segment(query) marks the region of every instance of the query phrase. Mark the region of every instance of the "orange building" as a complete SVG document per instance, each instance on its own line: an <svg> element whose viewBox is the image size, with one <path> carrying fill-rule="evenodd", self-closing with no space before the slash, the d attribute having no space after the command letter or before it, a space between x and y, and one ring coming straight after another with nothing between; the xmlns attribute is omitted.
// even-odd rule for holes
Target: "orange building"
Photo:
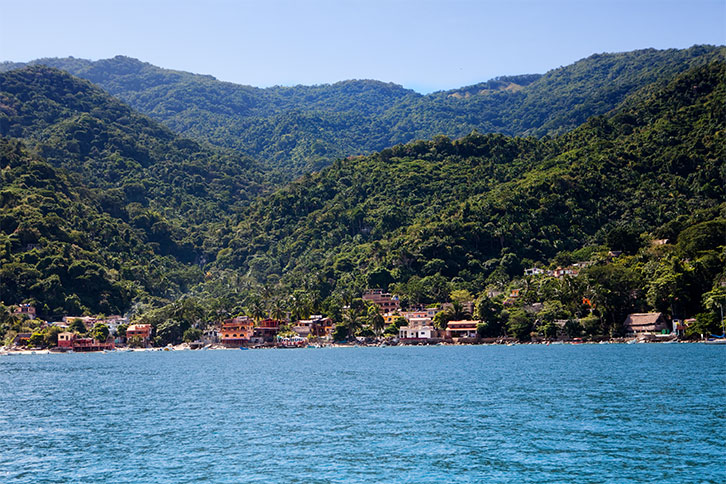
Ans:
<svg viewBox="0 0 726 484"><path fill-rule="evenodd" d="M249 343L254 333L254 321L246 317L238 317L231 320L228 320L222 323L220 340L221 344L231 347L239 347Z"/></svg>
<svg viewBox="0 0 726 484"><path fill-rule="evenodd" d="M126 337L127 341L133 337L138 337L142 339L144 345L148 345L150 341L152 329L152 324L135 324L127 327L126 333Z"/></svg>

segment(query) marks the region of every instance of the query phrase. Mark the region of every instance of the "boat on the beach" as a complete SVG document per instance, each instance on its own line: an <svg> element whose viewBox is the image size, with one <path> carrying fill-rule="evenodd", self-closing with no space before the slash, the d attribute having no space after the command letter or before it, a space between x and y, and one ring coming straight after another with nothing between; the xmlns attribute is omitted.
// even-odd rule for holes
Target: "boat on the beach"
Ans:
<svg viewBox="0 0 726 484"><path fill-rule="evenodd" d="M704 344L713 345L726 345L726 338L721 338L719 339L711 339L704 341Z"/></svg>

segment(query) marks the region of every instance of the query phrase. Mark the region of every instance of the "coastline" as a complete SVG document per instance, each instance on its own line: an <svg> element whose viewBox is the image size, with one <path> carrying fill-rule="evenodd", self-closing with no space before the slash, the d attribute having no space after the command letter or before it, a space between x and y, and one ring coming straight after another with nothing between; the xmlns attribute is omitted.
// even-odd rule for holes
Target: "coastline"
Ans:
<svg viewBox="0 0 726 484"><path fill-rule="evenodd" d="M274 350L283 349L288 350L293 349L297 350L335 348L357 348L368 347L375 348L417 346L527 346L535 345L542 346L577 345L628 344L689 344L706 343L707 340L682 340L670 339L666 341L639 339L640 340L620 338L610 340L598 341L581 341L577 342L569 341L529 342L502 342L460 343L442 342L434 344L424 343L372 344L358 343L335 343L297 347L280 347L276 346L260 347L225 347L221 345L212 345L208 347L193 350L187 343L174 346L147 348L120 348L112 350L80 352L66 351L54 351L50 349L0 349L0 356L29 355L97 354L143 352L172 352L228 351L253 350Z"/></svg>

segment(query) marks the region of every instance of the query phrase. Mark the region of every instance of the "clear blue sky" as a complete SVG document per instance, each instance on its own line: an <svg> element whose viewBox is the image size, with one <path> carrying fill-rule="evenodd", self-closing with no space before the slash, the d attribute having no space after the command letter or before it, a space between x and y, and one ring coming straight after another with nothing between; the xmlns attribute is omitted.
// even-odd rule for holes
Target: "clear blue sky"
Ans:
<svg viewBox="0 0 726 484"><path fill-rule="evenodd" d="M138 58L159 66L213 75L219 79L258 86L328 83L351 78L368 78L390 81L424 92L468 85L500 75L544 72L595 53L624 51L650 47L664 48L726 43L726 0L562 0L558 1L490 0L377 0L357 1L209 0L205 1L167 0L0 0L0 60L26 61L42 57L108 58L120 54Z"/></svg>

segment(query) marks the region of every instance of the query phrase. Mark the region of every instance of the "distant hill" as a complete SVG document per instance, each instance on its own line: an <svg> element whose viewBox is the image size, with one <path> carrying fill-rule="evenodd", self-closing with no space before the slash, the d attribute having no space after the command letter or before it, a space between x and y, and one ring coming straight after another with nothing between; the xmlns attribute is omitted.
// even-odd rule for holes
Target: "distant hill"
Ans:
<svg viewBox="0 0 726 484"><path fill-rule="evenodd" d="M567 132L571 120L565 116L555 124L565 133L541 138L472 133L455 140L445 136L393 146L374 154L346 157L270 193L262 167L232 150L186 139L82 79L48 66L31 66L0 73L0 294L6 302L37 302L42 314L136 311L140 307L159 306L156 324L171 324L186 311L186 323L239 313L255 294L282 303L299 304L339 318L342 305L367 287L389 287L408 302L442 302L456 289L481 295L490 287L506 288L530 265L568 264L609 248L627 254L619 263L597 265L563 295L540 287L536 300L567 303L567 315L582 314L582 294L593 297L604 325L592 333L608 335L628 312L656 309L692 316L703 309L703 295L726 278L723 242L726 231L724 181L726 153L726 65L723 60L704 61L720 51L694 49L684 62L695 66L677 75L652 75L653 83L605 94L617 82L600 85L601 98L588 94L593 66L582 65L582 80L570 70L568 82L555 82L564 74L502 78L472 88L423 96L403 94L396 107L414 113L414 97L445 114L447 105L474 101L494 105L496 96L517 99L546 81L565 106L570 100L604 109L617 99L618 107ZM357 81L337 86L343 91L359 89L364 99L372 89ZM337 103L326 86L318 87L320 104ZM533 97L526 114L545 113L548 107ZM401 89L373 82L381 97ZM667 244L651 251L652 239L669 239ZM341 95L340 104L355 105L356 97ZM570 109L575 120L589 108ZM434 126L443 116L421 119ZM626 61L607 55L611 66ZM667 55L658 51L643 51L644 56ZM602 58L588 61L602 66Z"/></svg>
<svg viewBox="0 0 726 484"><path fill-rule="evenodd" d="M598 54L541 75L502 77L481 84L424 96L394 84L368 80L343 81L331 85L259 88L217 81L214 77L164 69L123 56L93 62L74 58L37 60L30 63L52 66L85 78L184 136L240 151L257 159L284 179L320 169L339 157L368 153L418 139L429 139L440 134L458 138L474 131L515 135L553 135L575 128L592 116L607 113L635 91L654 82L663 85L679 73L724 55L724 48L698 46L683 50L644 50L615 54ZM7 70L23 66L15 63L3 63L0 69Z"/></svg>

